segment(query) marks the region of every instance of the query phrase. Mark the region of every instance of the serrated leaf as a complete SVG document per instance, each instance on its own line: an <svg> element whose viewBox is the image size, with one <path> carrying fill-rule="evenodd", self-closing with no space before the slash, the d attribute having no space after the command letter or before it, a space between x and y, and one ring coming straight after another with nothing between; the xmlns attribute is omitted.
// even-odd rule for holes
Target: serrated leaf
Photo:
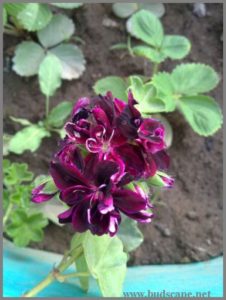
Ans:
<svg viewBox="0 0 226 300"><path fill-rule="evenodd" d="M75 261L77 273L78 272L86 273L89 272L88 266L85 258L84 254L81 256ZM88 292L89 286L89 277L87 276L85 277L79 277L79 281L82 289L86 292Z"/></svg>
<svg viewBox="0 0 226 300"><path fill-rule="evenodd" d="M37 125L31 125L17 132L12 138L9 143L9 151L18 154L20 154L27 150L29 150L32 152L36 151L40 145L41 144L41 140L45 137L49 137L50 133L44 129L44 128Z"/></svg>
<svg viewBox="0 0 226 300"><path fill-rule="evenodd" d="M31 181L33 178L33 173L28 170L28 165L24 163L12 163L9 168L8 171L8 173L13 180L13 182L18 184L22 182L24 182Z"/></svg>
<svg viewBox="0 0 226 300"><path fill-rule="evenodd" d="M60 8L67 9L75 9L82 6L84 4L82 3L51 3L51 4Z"/></svg>
<svg viewBox="0 0 226 300"><path fill-rule="evenodd" d="M50 21L52 17L52 13L48 6L44 4L36 3L28 3L25 8L21 11L18 13L17 18L23 26L23 27L29 31L36 31L41 29L45 27Z"/></svg>
<svg viewBox="0 0 226 300"><path fill-rule="evenodd" d="M215 88L219 82L219 76L212 67L202 64L190 63L182 64L178 66L173 70L172 75L172 79L174 83L175 89L179 94L194 95L196 94L208 92Z"/></svg>
<svg viewBox="0 0 226 300"><path fill-rule="evenodd" d="M142 114L149 114L166 111L166 105L164 101L158 98L156 98L156 93L155 89L151 83L149 82L145 84L144 85L142 79L138 76L130 76L129 80L130 80L131 85L130 85L129 89L131 89L135 98L138 102L138 103L137 107Z"/></svg>
<svg viewBox="0 0 226 300"><path fill-rule="evenodd" d="M3 25L4 27L7 23L7 12L5 8L3 6Z"/></svg>
<svg viewBox="0 0 226 300"><path fill-rule="evenodd" d="M223 120L222 112L219 106L213 98L207 96L201 95L192 96L182 97L178 102L178 108L183 114L190 125L195 132L203 136L207 136L212 135L221 127Z"/></svg>
<svg viewBox="0 0 226 300"><path fill-rule="evenodd" d="M8 13L10 15L14 17L18 17L17 16L21 11L25 9L28 4L24 3L4 3L4 7Z"/></svg>
<svg viewBox="0 0 226 300"><path fill-rule="evenodd" d="M31 203L31 196L32 186L30 185L23 185L19 186L15 186L14 189L15 189L13 193L12 191L10 194L10 202L17 205L18 206L25 209L29 207Z"/></svg>
<svg viewBox="0 0 226 300"><path fill-rule="evenodd" d="M42 240L43 238L43 229L46 225L47 227L48 222L40 213L36 214L28 215L23 209L19 209L13 212L11 219L11 223L6 227L6 233L12 238L14 243L18 246L20 247L24 247L28 245L31 241L33 241L37 242Z"/></svg>
<svg viewBox="0 0 226 300"><path fill-rule="evenodd" d="M11 120L24 126L32 125L32 124L29 120L22 118L16 118L12 116L10 116L10 118Z"/></svg>
<svg viewBox="0 0 226 300"><path fill-rule="evenodd" d="M160 72L156 74L155 74L152 79L152 83L156 89L157 93L156 94L156 98L161 99L165 104L165 111L168 112L174 111L176 108L176 104L175 100L176 98L175 91L174 82L173 82L170 74L166 72Z"/></svg>
<svg viewBox="0 0 226 300"><path fill-rule="evenodd" d="M147 58L153 62L160 63L164 61L165 60L167 56L163 53L155 49L148 46L136 46L132 48L133 53L138 56L146 57Z"/></svg>
<svg viewBox="0 0 226 300"><path fill-rule="evenodd" d="M152 46L157 47L161 47L164 35L162 24L156 16L148 11L144 10L140 10L131 17L130 18L127 22L127 29L130 34L138 39L139 39Z"/></svg>
<svg viewBox="0 0 226 300"><path fill-rule="evenodd" d="M172 59L181 59L185 57L189 53L191 48L191 44L189 40L185 37L177 35L166 35L164 37L161 49L161 51L163 54L164 55L171 58Z"/></svg>
<svg viewBox="0 0 226 300"><path fill-rule="evenodd" d="M163 16L165 12L165 8L163 3L138 3L138 9L144 9L149 11L159 18Z"/></svg>
<svg viewBox="0 0 226 300"><path fill-rule="evenodd" d="M140 246L144 239L142 232L139 229L137 225L137 222L129 218L124 216L120 225L119 230L117 236L119 237L123 244L124 248L126 252L130 252L133 251Z"/></svg>
<svg viewBox="0 0 226 300"><path fill-rule="evenodd" d="M48 124L53 127L62 127L66 119L70 114L72 110L73 105L71 102L65 101L66 102L62 102L52 109L49 114L47 120Z"/></svg>
<svg viewBox="0 0 226 300"><path fill-rule="evenodd" d="M52 54L48 54L43 61L40 66L38 76L39 74L39 82L42 93L46 95L48 97L53 96L53 95L57 89L61 86L61 77L62 67L60 62L58 58Z"/></svg>
<svg viewBox="0 0 226 300"><path fill-rule="evenodd" d="M127 101L127 94L126 89L127 91L127 85L123 78L116 76L107 76L97 81L93 87L94 90L96 94L100 94L104 95L107 93L105 92L111 91L114 97L115 97L122 100Z"/></svg>
<svg viewBox="0 0 226 300"><path fill-rule="evenodd" d="M136 3L115 3L112 5L112 9L115 15L120 18L126 18L133 14L138 8L138 4Z"/></svg>
<svg viewBox="0 0 226 300"><path fill-rule="evenodd" d="M110 237L109 235L97 236L87 232L83 241L83 246L85 258L90 272L94 278L96 278L100 287L103 297L120 297L122 294L122 288L126 273L126 269L127 255L123 251L123 247L122 243L118 237Z"/></svg>
<svg viewBox="0 0 226 300"><path fill-rule="evenodd" d="M85 69L85 65L86 61L85 62L84 56L82 52L77 46L70 44L62 44L50 50L50 53L54 54L59 60L61 64L62 68L62 70L61 75L62 79L70 80L79 78L81 76Z"/></svg>
<svg viewBox="0 0 226 300"><path fill-rule="evenodd" d="M34 42L29 41L25 41L21 43L16 47L16 49L15 54L13 58L13 70L18 74L22 76L31 76L37 74L38 72L39 67L44 58L45 54L43 49L41 46Z"/></svg>
<svg viewBox="0 0 226 300"><path fill-rule="evenodd" d="M61 14L57 14L59 15L54 15L53 17L47 26L41 30L37 32L38 38L41 44L46 48L52 47L70 38L74 33L75 32L75 28L74 24L71 19L67 17L68 16Z"/></svg>
<svg viewBox="0 0 226 300"><path fill-rule="evenodd" d="M9 168L11 164L9 160L7 159L3 159L3 163L2 168L3 166L3 171L4 173L8 171L8 167Z"/></svg>

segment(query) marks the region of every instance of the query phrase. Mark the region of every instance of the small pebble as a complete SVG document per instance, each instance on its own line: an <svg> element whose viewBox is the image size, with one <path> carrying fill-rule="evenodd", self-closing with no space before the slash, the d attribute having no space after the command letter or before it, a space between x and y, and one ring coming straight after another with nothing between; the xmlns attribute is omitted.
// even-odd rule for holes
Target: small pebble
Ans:
<svg viewBox="0 0 226 300"><path fill-rule="evenodd" d="M206 5L203 3L194 3L193 8L193 13L198 17L205 17L206 15Z"/></svg>
<svg viewBox="0 0 226 300"><path fill-rule="evenodd" d="M119 24L115 21L107 17L104 17L103 22L102 20L102 25L106 27L113 28L118 28L119 26Z"/></svg>
<svg viewBox="0 0 226 300"><path fill-rule="evenodd" d="M198 216L196 212L194 211L190 211L186 213L186 217L190 220L197 220L198 218Z"/></svg>

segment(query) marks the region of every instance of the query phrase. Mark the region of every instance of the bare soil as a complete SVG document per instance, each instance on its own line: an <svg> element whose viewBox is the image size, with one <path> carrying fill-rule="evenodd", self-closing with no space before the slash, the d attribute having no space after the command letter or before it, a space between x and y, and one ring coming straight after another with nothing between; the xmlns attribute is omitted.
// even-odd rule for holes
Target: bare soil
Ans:
<svg viewBox="0 0 226 300"><path fill-rule="evenodd" d="M172 125L174 132L173 144L169 151L172 160L170 172L177 180L174 189L162 193L156 205L156 217L151 224L139 226L145 237L145 241L140 248L131 254L130 265L144 264L185 262L206 260L222 254L222 187L223 183L222 168L222 129L212 137L204 138L195 134L180 114L176 112L166 116ZM63 100L76 101L79 97L95 95L92 88L96 80L104 76L113 75L128 76L134 74L151 74L151 68L148 62L141 58L132 58L119 52L108 51L111 45L120 42L126 41L125 21L117 18L111 13L111 4L86 4L84 7L69 13L76 23L76 33L86 42L82 46L87 62L87 67L83 76L78 80L70 82L64 82L61 88L51 100L52 107ZM187 36L192 42L192 50L190 55L186 58L185 62L201 62L211 65L222 76L223 65L222 60L222 52L223 44L221 40L223 21L223 4L207 4L207 16L200 18L192 14L192 4L166 4L166 13L162 20L167 34L179 34ZM40 92L37 77L26 79L15 74L11 68L11 54L15 45L19 43L21 39L4 36L4 133L14 134L20 127L10 120L9 116L26 118L35 123L44 117L44 98ZM42 145L36 153L27 152L20 156L10 154L9 158L14 161L27 162L34 173L38 174L47 172L50 159L57 148L58 136L54 136L50 139L45 139ZM50 223L45 232L45 240L41 243L32 245L33 247L62 253L68 246L73 233L70 226L60 227ZM222 107L222 81L212 93ZM167 60L161 68L171 71L177 62ZM107 17L117 23L112 27L102 26Z"/></svg>

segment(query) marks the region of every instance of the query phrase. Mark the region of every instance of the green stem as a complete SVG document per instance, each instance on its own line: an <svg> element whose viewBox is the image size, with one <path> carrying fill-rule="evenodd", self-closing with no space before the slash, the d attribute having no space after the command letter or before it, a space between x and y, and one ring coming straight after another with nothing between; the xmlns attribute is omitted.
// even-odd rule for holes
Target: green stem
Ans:
<svg viewBox="0 0 226 300"><path fill-rule="evenodd" d="M64 272L71 264L73 264L78 257L82 254L82 249L83 248L79 247L70 252L67 252L62 259L57 268L55 268L48 274L46 278L28 292L23 295L22 297L33 297L35 296L45 288L56 280L63 282L65 279L73 277L88 276L88 274L86 273L76 273L66 274L64 275L60 273Z"/></svg>
<svg viewBox="0 0 226 300"><path fill-rule="evenodd" d="M82 277L88 277L90 274L86 272L82 272L78 273L74 272L76 273L62 274L63 275L59 274L57 277L57 280L60 282L64 282L66 280L71 278Z"/></svg>
<svg viewBox="0 0 226 300"><path fill-rule="evenodd" d="M5 226L8 219L12 211L14 206L13 203L10 203L7 208L6 212L3 218L3 229L4 227Z"/></svg>
<svg viewBox="0 0 226 300"><path fill-rule="evenodd" d="M160 64L158 63L154 63L153 70L153 75L157 73L159 70Z"/></svg>
<svg viewBox="0 0 226 300"><path fill-rule="evenodd" d="M49 96L46 96L46 119L48 117L49 111Z"/></svg>

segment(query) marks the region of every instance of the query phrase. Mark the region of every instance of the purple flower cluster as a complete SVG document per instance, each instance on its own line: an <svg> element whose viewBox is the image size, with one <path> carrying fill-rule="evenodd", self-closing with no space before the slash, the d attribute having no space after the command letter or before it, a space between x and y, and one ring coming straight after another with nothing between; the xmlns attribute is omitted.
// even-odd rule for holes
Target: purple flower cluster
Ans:
<svg viewBox="0 0 226 300"><path fill-rule="evenodd" d="M152 207L146 194L136 182L142 180L146 180L155 175L158 170L166 170L169 165L169 157L165 151L164 134L164 126L158 121L151 118L143 118L135 106L137 103L130 91L128 97L128 104L112 96L109 91L105 96L98 96L91 99L87 98L80 98L75 105L70 122L65 124L66 136L60 149L51 162L50 173L60 193L60 199L68 205L69 209L59 215L59 222L64 223L71 222L76 232L83 232L89 229L93 234L102 235L107 233L112 236L116 234L121 220L121 213L139 222L146 223L151 221L153 214L149 211ZM47 195L42 192L44 184L33 190L33 202L40 202L49 200L52 195ZM164 179L167 187L172 186L173 180L168 177ZM133 182L134 189L127 187Z"/></svg>

